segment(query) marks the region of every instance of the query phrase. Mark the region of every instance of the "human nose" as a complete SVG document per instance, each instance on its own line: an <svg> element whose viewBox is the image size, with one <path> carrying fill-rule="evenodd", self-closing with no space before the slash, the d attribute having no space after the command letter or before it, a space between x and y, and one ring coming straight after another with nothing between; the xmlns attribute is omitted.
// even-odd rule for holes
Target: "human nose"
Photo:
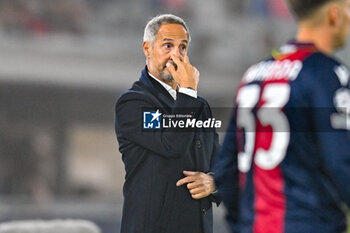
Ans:
<svg viewBox="0 0 350 233"><path fill-rule="evenodd" d="M174 46L174 48L172 50L171 55L173 55L179 58L183 58L183 55L178 47Z"/></svg>

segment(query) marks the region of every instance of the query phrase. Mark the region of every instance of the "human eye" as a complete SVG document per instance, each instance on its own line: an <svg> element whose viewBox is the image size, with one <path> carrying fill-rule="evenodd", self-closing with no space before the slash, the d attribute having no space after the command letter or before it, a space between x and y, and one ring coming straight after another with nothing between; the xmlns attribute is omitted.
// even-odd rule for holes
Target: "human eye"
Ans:
<svg viewBox="0 0 350 233"><path fill-rule="evenodd" d="M186 45L180 45L180 50L182 51L186 51L187 47Z"/></svg>
<svg viewBox="0 0 350 233"><path fill-rule="evenodd" d="M163 47L166 49L170 49L172 46L172 44L170 43L167 43L163 44Z"/></svg>

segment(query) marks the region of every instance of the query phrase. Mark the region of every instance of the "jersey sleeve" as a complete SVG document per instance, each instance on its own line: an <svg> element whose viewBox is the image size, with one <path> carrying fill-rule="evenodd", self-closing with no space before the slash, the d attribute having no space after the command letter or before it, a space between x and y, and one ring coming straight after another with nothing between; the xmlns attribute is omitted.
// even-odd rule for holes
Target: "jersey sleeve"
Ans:
<svg viewBox="0 0 350 233"><path fill-rule="evenodd" d="M338 71L345 68L339 65L329 65L325 63L325 68L320 69L316 74L317 79L312 87L310 96L311 102L313 125L315 132L318 147L320 148L320 155L323 162L323 168L331 181L337 190L340 198L350 207L350 186L348 185L350 181L350 136L349 132L350 108L350 100L349 73L344 71Z"/></svg>
<svg viewBox="0 0 350 233"><path fill-rule="evenodd" d="M219 154L219 157L216 162L214 168L215 177L215 181L220 199L222 200L225 206L227 211L226 215L226 219L232 231L232 232L236 232L237 225L238 219L238 211L239 181L239 177L237 157L236 133L236 124L234 111L233 113L227 131L222 148Z"/></svg>

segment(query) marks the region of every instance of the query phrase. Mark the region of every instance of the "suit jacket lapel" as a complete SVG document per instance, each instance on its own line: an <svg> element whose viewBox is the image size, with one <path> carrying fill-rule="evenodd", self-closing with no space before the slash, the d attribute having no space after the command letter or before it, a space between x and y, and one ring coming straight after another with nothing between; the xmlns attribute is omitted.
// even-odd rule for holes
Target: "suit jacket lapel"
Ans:
<svg viewBox="0 0 350 233"><path fill-rule="evenodd" d="M164 106L172 107L175 101L173 98L165 88L159 83L151 77L149 76L148 71L146 66L145 69L142 70L142 74L140 78L140 82L144 84L144 87L154 95L163 103L166 105Z"/></svg>

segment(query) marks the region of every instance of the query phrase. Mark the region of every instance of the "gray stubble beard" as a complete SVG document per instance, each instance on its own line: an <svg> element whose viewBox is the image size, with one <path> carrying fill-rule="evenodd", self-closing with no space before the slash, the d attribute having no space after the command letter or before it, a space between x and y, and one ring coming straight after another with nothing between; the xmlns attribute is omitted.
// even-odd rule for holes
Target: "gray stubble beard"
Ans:
<svg viewBox="0 0 350 233"><path fill-rule="evenodd" d="M174 81L174 79L171 74L167 74L162 71L162 72L159 73L159 76L164 80L170 82Z"/></svg>

